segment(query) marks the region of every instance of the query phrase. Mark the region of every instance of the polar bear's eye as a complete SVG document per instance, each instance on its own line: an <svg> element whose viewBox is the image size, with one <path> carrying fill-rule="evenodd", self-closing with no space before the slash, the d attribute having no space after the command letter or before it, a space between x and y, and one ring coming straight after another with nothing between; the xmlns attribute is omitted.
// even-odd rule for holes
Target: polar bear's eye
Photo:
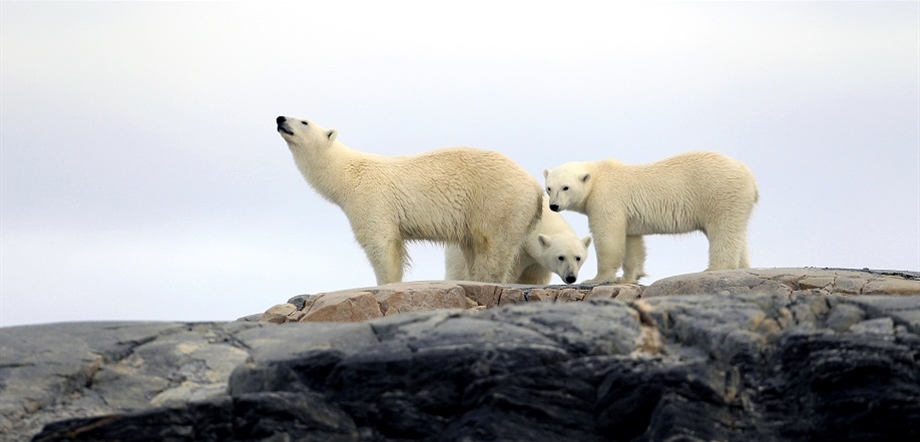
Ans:
<svg viewBox="0 0 920 442"><path fill-rule="evenodd" d="M308 125L308 122L306 121L302 121L300 122L304 125Z"/></svg>
<svg viewBox="0 0 920 442"><path fill-rule="evenodd" d="M551 192L551 187L547 187L546 190L547 192Z"/></svg>
<svg viewBox="0 0 920 442"><path fill-rule="evenodd" d="M568 186L564 186L562 190L565 191L569 190L569 187Z"/></svg>
<svg viewBox="0 0 920 442"><path fill-rule="evenodd" d="M581 261L581 257L575 257L575 260L579 262Z"/></svg>
<svg viewBox="0 0 920 442"><path fill-rule="evenodd" d="M565 257L563 256L559 256L558 259L560 261L564 261L565 259Z"/></svg>

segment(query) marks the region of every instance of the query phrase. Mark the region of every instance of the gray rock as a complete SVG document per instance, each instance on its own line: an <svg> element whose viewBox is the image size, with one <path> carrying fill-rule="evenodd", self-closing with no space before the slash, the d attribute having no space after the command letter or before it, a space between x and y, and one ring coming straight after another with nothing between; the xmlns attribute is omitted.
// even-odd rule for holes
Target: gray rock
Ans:
<svg viewBox="0 0 920 442"><path fill-rule="evenodd" d="M831 310L826 322L827 326L837 332L843 332L848 330L854 325L858 323L864 319L866 315L865 311L858 306L848 303L837 303Z"/></svg>
<svg viewBox="0 0 920 442"><path fill-rule="evenodd" d="M0 328L0 434L4 435L3 440L25 440L22 435L38 431L45 423L78 415L98 415L149 408L160 405L180 404L225 393L227 379L233 368L245 361L249 355L233 334L252 326L241 323L215 324L148 323L64 323L48 325Z"/></svg>
<svg viewBox="0 0 920 442"><path fill-rule="evenodd" d="M744 275L704 277L698 286L718 291L662 294L627 301L590 297L580 302L525 302L483 310L442 310L401 314L358 323L77 323L0 329L0 439L5 441L48 440L259 440L404 441L519 440L590 441L613 440L814 440L917 440L920 432L920 295L909 295L911 288L890 275L825 273L802 268L794 272L771 271L756 276L772 283L758 283ZM864 295L870 285L893 288L898 296ZM857 285L858 296L839 292Z"/></svg>
<svg viewBox="0 0 920 442"><path fill-rule="evenodd" d="M906 272L841 269L793 268L776 268L772 269L749 269L706 272L675 276L659 280L643 290L641 294L642 299L659 296L699 294L748 294L753 293L783 295L789 295L794 293L811 294L866 295L880 294L891 295L920 295L920 272Z"/></svg>

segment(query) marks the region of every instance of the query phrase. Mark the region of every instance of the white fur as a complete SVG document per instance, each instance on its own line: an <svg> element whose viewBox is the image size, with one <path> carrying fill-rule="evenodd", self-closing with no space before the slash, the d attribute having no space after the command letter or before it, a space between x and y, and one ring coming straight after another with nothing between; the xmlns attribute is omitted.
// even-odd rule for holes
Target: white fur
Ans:
<svg viewBox="0 0 920 442"><path fill-rule="evenodd" d="M548 210L548 198L544 198L542 218L531 232L523 246L519 250L515 267L512 273L512 281L521 284L547 285L552 277L552 273L556 273L566 283L574 283L577 279L578 273L588 256L587 249L591 242L590 235L580 239L566 220L559 214ZM445 248L446 280L471 280L463 254L459 247L449 244Z"/></svg>
<svg viewBox="0 0 920 442"><path fill-rule="evenodd" d="M598 259L598 275L588 282L636 282L644 273L645 248L642 235L686 233L699 230L705 233L709 241L709 270L748 268L746 237L748 221L758 197L756 182L750 170L740 162L715 152L689 152L653 163L630 165L611 159L592 162L572 162L544 172L550 207L553 211L570 210L587 215ZM617 272L622 265L623 277L616 278Z"/></svg>
<svg viewBox="0 0 920 442"><path fill-rule="evenodd" d="M470 148L443 149L412 156L386 157L353 150L337 140L337 131L325 129L311 122L278 116L278 130L289 146L297 166L306 180L322 197L340 206L349 220L357 241L363 248L374 270L378 284L401 282L407 261L405 241L418 240L457 244L462 250L472 276L477 280L493 282L511 282L515 254L542 214L542 192L537 181L510 159L496 152Z"/></svg>

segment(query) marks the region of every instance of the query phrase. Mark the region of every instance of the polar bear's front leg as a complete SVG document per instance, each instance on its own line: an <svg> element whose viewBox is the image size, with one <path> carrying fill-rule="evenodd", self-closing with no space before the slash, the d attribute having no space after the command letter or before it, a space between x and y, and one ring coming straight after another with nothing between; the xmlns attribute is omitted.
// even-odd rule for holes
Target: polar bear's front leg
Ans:
<svg viewBox="0 0 920 442"><path fill-rule="evenodd" d="M617 281L616 274L623 263L626 252L627 239L625 222L619 220L615 218L609 219L595 219L589 213L589 227L594 241L597 258L597 264L598 272L595 278L585 281L586 284L592 284Z"/></svg>
<svg viewBox="0 0 920 442"><path fill-rule="evenodd" d="M400 282L402 281L406 253L403 240L391 240L379 243L373 242L364 247L365 252L374 270L378 285Z"/></svg>
<svg viewBox="0 0 920 442"><path fill-rule="evenodd" d="M515 275L512 275L513 280L512 282L520 284L545 285L551 283L552 273L540 264L534 263Z"/></svg>
<svg viewBox="0 0 920 442"><path fill-rule="evenodd" d="M403 272L407 258L404 240L399 236L397 229L388 229L377 226L365 226L372 228L359 229L353 229L356 233L356 239L363 249L374 270L378 286L380 285L402 281Z"/></svg>

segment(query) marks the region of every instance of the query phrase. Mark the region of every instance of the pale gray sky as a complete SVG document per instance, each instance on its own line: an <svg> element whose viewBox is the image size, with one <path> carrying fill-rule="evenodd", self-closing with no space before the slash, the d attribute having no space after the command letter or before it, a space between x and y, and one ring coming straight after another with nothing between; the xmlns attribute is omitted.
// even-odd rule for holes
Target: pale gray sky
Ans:
<svg viewBox="0 0 920 442"><path fill-rule="evenodd" d="M761 196L748 233L753 267L820 266L920 270L920 7L918 2L645 3L596 7L591 3L442 2L58 3L4 1L0 6L0 113L2 153L0 175L0 326L74 320L227 320L262 311L295 295L374 285L375 278L340 209L317 196L300 177L273 121L278 114L304 118L340 131L339 140L354 148L386 155L412 154L440 147L467 145L500 151L512 157L542 182L542 170L569 161L614 157L629 163L652 161L692 149L714 149L744 161L757 176ZM705 268L707 244L702 234L650 238L645 282ZM412 245L414 264L406 280L443 279L443 252L438 246ZM583 215L564 213L580 235L589 234ZM593 249L579 279L595 276Z"/></svg>

